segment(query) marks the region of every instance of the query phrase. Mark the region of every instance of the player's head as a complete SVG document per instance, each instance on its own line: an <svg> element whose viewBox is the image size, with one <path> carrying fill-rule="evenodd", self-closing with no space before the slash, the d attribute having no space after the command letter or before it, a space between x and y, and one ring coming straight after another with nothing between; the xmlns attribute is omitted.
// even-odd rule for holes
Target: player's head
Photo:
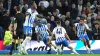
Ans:
<svg viewBox="0 0 100 56"><path fill-rule="evenodd" d="M15 10L17 11L21 11L19 5L18 7L17 5Z"/></svg>
<svg viewBox="0 0 100 56"><path fill-rule="evenodd" d="M56 22L57 25L61 25L61 21L59 20L57 21Z"/></svg>
<svg viewBox="0 0 100 56"><path fill-rule="evenodd" d="M84 24L84 17L80 16L79 24L80 22L80 24Z"/></svg>
<svg viewBox="0 0 100 56"><path fill-rule="evenodd" d="M84 24L84 19L80 19L79 22L80 24Z"/></svg>
<svg viewBox="0 0 100 56"><path fill-rule="evenodd" d="M42 20L37 20L37 25L41 26L40 25L42 24L41 21Z"/></svg>
<svg viewBox="0 0 100 56"><path fill-rule="evenodd" d="M45 19L41 19L41 23L43 24L47 24L47 20Z"/></svg>
<svg viewBox="0 0 100 56"><path fill-rule="evenodd" d="M33 1L29 4L31 4L31 8L33 9L37 9L37 5L36 5L35 1Z"/></svg>

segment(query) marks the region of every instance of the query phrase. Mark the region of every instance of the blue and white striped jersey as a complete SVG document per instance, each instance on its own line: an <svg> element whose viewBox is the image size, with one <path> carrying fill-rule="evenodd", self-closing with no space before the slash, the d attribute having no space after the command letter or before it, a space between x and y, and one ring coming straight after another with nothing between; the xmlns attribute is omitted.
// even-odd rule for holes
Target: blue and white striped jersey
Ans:
<svg viewBox="0 0 100 56"><path fill-rule="evenodd" d="M38 15L38 12L35 10L33 10L30 8L25 12L29 14L29 16L27 16L25 21L24 26L34 27L33 26L36 16Z"/></svg>
<svg viewBox="0 0 100 56"><path fill-rule="evenodd" d="M63 27L59 26L57 28L56 26L53 30L53 34L55 35L56 41L58 43L62 42L63 41L67 39L65 37L66 31Z"/></svg>
<svg viewBox="0 0 100 56"><path fill-rule="evenodd" d="M78 23L76 23L75 26L76 26L77 34L78 38L79 36L83 36L87 35L86 28L87 28L86 24L81 25Z"/></svg>
<svg viewBox="0 0 100 56"><path fill-rule="evenodd" d="M40 36L41 40L45 40L49 35L48 30L47 32L48 28L47 25L43 24L40 26L36 26L35 28L35 32L40 34Z"/></svg>

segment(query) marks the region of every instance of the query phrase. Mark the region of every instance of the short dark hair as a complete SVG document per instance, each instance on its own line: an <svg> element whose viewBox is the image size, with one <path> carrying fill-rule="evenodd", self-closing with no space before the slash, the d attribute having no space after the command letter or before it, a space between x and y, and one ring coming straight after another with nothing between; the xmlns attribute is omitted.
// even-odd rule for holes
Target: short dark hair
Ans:
<svg viewBox="0 0 100 56"><path fill-rule="evenodd" d="M60 25L61 23L61 21L59 20L55 22L57 23L56 24Z"/></svg>
<svg viewBox="0 0 100 56"><path fill-rule="evenodd" d="M31 7L35 2L36 1L31 1L30 3Z"/></svg>
<svg viewBox="0 0 100 56"><path fill-rule="evenodd" d="M20 7L18 5L16 8L17 11L20 11Z"/></svg>
<svg viewBox="0 0 100 56"><path fill-rule="evenodd" d="M82 20L84 21L84 19L79 19Z"/></svg>
<svg viewBox="0 0 100 56"><path fill-rule="evenodd" d="M80 20L84 20L85 18L86 17L80 16Z"/></svg>
<svg viewBox="0 0 100 56"><path fill-rule="evenodd" d="M99 23L94 23L94 25L99 25Z"/></svg>

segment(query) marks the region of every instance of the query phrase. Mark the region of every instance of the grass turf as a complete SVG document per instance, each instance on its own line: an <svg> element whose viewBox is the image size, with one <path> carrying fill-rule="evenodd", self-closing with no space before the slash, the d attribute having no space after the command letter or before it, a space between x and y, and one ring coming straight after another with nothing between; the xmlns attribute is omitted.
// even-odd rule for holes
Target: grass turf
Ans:
<svg viewBox="0 0 100 56"><path fill-rule="evenodd" d="M82 54L78 55L74 54L64 54L60 55L52 54L35 54L23 55L19 55L15 54L17 55L0 55L1 56L100 56L100 54Z"/></svg>

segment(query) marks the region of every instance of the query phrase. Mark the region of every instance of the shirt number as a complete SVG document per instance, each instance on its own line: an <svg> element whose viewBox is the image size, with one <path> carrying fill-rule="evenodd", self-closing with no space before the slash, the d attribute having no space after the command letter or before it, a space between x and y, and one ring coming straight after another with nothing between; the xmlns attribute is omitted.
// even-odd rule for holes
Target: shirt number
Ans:
<svg viewBox="0 0 100 56"><path fill-rule="evenodd" d="M62 34L62 29L60 28L59 27L56 31L57 34Z"/></svg>

